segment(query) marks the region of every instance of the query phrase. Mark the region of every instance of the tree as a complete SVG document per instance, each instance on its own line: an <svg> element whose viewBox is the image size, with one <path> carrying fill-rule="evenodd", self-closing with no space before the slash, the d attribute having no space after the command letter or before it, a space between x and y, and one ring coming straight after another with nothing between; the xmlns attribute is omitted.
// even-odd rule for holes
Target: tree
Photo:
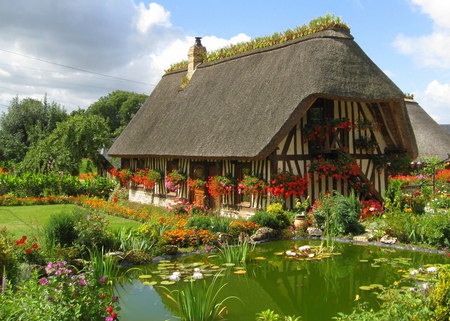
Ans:
<svg viewBox="0 0 450 321"><path fill-rule="evenodd" d="M112 137L117 137L122 131L146 100L148 96L144 94L138 94L131 92L116 90L104 97L102 97L88 108L86 112L89 115L97 115L102 117L107 121L109 128Z"/></svg>
<svg viewBox="0 0 450 321"><path fill-rule="evenodd" d="M56 171L62 171L73 175L77 175L79 171L79 166L84 158L88 158L94 162L98 161L100 156L98 150L104 146L109 146L110 142L109 132L107 123L102 117L94 115L89 116L82 113L77 113L64 122L59 123L54 131L48 136L31 147L27 153L22 163L18 167L18 171L27 171L45 173Z"/></svg>
<svg viewBox="0 0 450 321"><path fill-rule="evenodd" d="M4 163L16 164L22 160L30 147L44 137L48 136L56 127L56 124L67 119L68 115L64 108L54 102L48 104L46 96L42 102L31 98L26 98L21 101L17 97L13 99L7 113L2 113L0 120L0 156Z"/></svg>

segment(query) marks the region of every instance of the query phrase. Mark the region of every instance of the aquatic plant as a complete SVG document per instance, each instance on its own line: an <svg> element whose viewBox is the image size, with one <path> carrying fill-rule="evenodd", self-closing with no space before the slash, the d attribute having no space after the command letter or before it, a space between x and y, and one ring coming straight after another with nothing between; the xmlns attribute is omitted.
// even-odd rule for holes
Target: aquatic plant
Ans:
<svg viewBox="0 0 450 321"><path fill-rule="evenodd" d="M235 296L229 296L221 300L219 296L220 293L226 285L226 283L216 284L220 274L216 274L209 285L205 279L197 280L194 278L187 282L179 283L179 289L172 290L165 286L161 286L166 297L176 304L178 311L178 315L182 321L212 321L221 317L226 310L225 302L231 299L240 299Z"/></svg>

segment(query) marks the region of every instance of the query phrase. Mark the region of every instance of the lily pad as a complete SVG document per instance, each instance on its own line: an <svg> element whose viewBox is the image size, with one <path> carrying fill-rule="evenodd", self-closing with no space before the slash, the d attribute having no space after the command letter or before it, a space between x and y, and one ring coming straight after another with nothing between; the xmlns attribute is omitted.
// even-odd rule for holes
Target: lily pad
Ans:
<svg viewBox="0 0 450 321"><path fill-rule="evenodd" d="M160 284L165 285L170 285L175 284L175 281L171 281L165 280L163 282L162 280Z"/></svg>
<svg viewBox="0 0 450 321"><path fill-rule="evenodd" d="M235 265L235 263L227 262L229 263L224 263L223 266L230 267L236 266Z"/></svg>
<svg viewBox="0 0 450 321"><path fill-rule="evenodd" d="M267 260L267 258L263 257L255 257L254 260Z"/></svg>
<svg viewBox="0 0 450 321"><path fill-rule="evenodd" d="M152 278L152 275L140 275L139 278L141 279L145 279Z"/></svg>
<svg viewBox="0 0 450 321"><path fill-rule="evenodd" d="M248 272L245 270L238 270L234 271L234 274L239 274L240 275L245 274Z"/></svg>
<svg viewBox="0 0 450 321"><path fill-rule="evenodd" d="M360 286L359 289L365 291L369 291L374 289L374 287L370 286Z"/></svg>
<svg viewBox="0 0 450 321"><path fill-rule="evenodd" d="M358 261L362 262L360 263L366 263L370 261L366 259L362 259Z"/></svg>
<svg viewBox="0 0 450 321"><path fill-rule="evenodd" d="M158 282L154 281L148 282L146 281L141 284L148 286L156 285Z"/></svg>

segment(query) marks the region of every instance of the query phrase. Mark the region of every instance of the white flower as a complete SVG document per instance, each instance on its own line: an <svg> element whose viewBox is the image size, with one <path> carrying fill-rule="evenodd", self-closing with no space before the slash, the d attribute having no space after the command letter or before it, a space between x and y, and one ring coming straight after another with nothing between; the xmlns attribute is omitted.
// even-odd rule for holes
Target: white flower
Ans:
<svg viewBox="0 0 450 321"><path fill-rule="evenodd" d="M300 247L299 246L299 251L302 252L306 252L306 253L310 252L311 248L309 245L305 245Z"/></svg>
<svg viewBox="0 0 450 321"><path fill-rule="evenodd" d="M170 280L174 281L178 281L180 280L181 272L177 271L176 271L172 273L169 277Z"/></svg>
<svg viewBox="0 0 450 321"><path fill-rule="evenodd" d="M410 273L410 275L415 275L419 274L419 271L417 270L412 270Z"/></svg>
<svg viewBox="0 0 450 321"><path fill-rule="evenodd" d="M284 253L288 256L296 256L296 253L290 250L289 250Z"/></svg>
<svg viewBox="0 0 450 321"><path fill-rule="evenodd" d="M201 279L203 278L203 274L199 272L194 272L193 277L195 279Z"/></svg>
<svg viewBox="0 0 450 321"><path fill-rule="evenodd" d="M427 273L437 273L437 267L431 266L433 267L429 267L426 269Z"/></svg>

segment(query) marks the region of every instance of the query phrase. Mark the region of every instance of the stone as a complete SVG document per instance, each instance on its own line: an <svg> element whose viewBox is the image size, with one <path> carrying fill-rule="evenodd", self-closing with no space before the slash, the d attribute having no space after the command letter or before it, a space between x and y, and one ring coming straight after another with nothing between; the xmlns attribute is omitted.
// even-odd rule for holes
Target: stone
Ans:
<svg viewBox="0 0 450 321"><path fill-rule="evenodd" d="M309 236L316 237L321 237L323 233L321 229L313 227L308 227L307 232Z"/></svg>
<svg viewBox="0 0 450 321"><path fill-rule="evenodd" d="M395 244L397 242L397 238L389 236L390 235L386 235L382 237L380 241L381 243L390 244Z"/></svg>
<svg viewBox="0 0 450 321"><path fill-rule="evenodd" d="M267 227L263 227L261 228L260 228L250 237L250 241L253 242L258 242L271 239L275 237L276 237L277 233L274 229Z"/></svg>
<svg viewBox="0 0 450 321"><path fill-rule="evenodd" d="M228 244L230 245L234 243L234 239L233 235L226 233L219 232L216 234L219 242L223 244Z"/></svg>

